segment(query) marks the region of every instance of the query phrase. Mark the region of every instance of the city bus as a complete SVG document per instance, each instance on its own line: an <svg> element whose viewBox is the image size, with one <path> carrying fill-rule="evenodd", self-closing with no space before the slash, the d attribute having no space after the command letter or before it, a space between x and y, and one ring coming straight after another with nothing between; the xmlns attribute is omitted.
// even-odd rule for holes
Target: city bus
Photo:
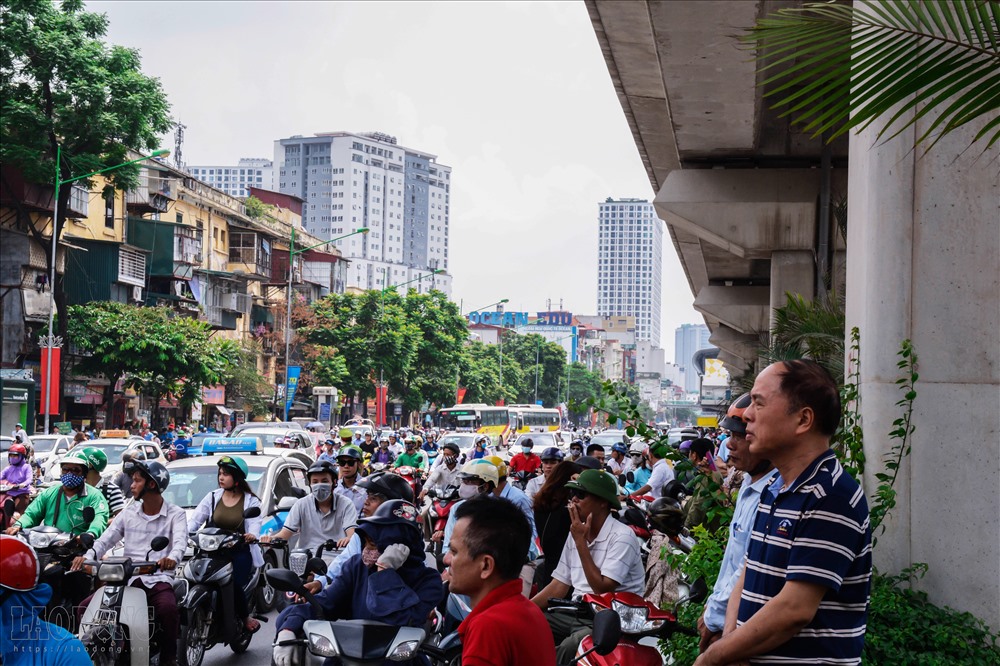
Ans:
<svg viewBox="0 0 1000 666"><path fill-rule="evenodd" d="M466 404L440 410L440 419L441 427L447 430L455 432L474 432L488 435L494 444L501 440L505 441L512 426L511 416L507 407L493 406L482 404Z"/></svg>
<svg viewBox="0 0 1000 666"><path fill-rule="evenodd" d="M555 432L561 428L561 415L558 409L552 408L545 408L538 405L510 405L509 409L511 418L511 428L518 434L533 432Z"/></svg>

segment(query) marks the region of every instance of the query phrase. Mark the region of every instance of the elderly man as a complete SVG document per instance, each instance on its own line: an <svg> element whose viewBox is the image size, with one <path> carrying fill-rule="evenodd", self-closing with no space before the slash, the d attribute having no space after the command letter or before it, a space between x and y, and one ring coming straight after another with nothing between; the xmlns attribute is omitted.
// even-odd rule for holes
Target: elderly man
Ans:
<svg viewBox="0 0 1000 666"><path fill-rule="evenodd" d="M747 661L754 663L820 663L861 664L872 569L869 513L865 497L857 482L843 470L829 444L842 416L838 388L828 372L812 360L781 361L767 367L756 378L744 416L750 453L772 461L780 475L762 492L743 571L731 594L723 636L699 656L695 666L708 666Z"/></svg>

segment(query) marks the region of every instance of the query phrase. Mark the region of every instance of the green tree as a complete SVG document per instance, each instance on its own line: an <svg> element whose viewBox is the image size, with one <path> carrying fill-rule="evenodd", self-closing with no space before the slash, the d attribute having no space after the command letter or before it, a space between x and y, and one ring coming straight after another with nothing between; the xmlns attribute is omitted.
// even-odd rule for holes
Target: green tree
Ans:
<svg viewBox="0 0 1000 666"><path fill-rule="evenodd" d="M449 301L445 293L435 290L427 294L420 294L412 290L402 300L401 305L407 319L417 324L420 330L414 362L393 386L395 393L402 398L407 410L416 410L425 402L435 403L439 405L451 405L455 399L455 371L468 336L467 324L461 316L457 305ZM399 296L392 292L386 296Z"/></svg>
<svg viewBox="0 0 1000 666"><path fill-rule="evenodd" d="M487 345L479 341L473 341L466 346L462 355L459 360L459 384L467 390L464 399L464 403L476 403L495 404L500 397L499 366L499 351L496 345Z"/></svg>
<svg viewBox="0 0 1000 666"><path fill-rule="evenodd" d="M568 394L569 400L568 405L571 417L574 422L580 424L589 411L589 405L601 396L603 383L601 378L598 374L588 370L584 364L577 362L568 367L568 378L564 378L564 382L568 382Z"/></svg>
<svg viewBox="0 0 1000 666"><path fill-rule="evenodd" d="M521 335L509 334L504 336L504 364L511 358L521 367L524 379L515 401L524 404L535 404L536 357L537 358L538 398L548 408L560 403L559 388L559 378L565 378L566 362L566 353L563 347L557 343L546 341L541 335L535 334Z"/></svg>
<svg viewBox="0 0 1000 666"><path fill-rule="evenodd" d="M763 75L760 85L769 87L766 96L776 100L774 107L787 107L783 114L805 125L805 129L830 140L855 128L862 129L878 121L882 126L878 136L894 137L930 113L937 116L915 141L937 140L969 122L987 120L972 142L988 137L984 151L1000 139L1000 4L994 0L910 0L881 2L863 6L835 3L811 3L799 8L783 8L761 19L742 40L755 50Z"/></svg>
<svg viewBox="0 0 1000 666"><path fill-rule="evenodd" d="M30 182L53 184L58 146L63 158L57 169L61 181L127 162L130 150L148 152L158 148L160 136L171 128L167 99L158 80L142 74L138 50L108 45L102 39L108 30L107 16L85 11L81 0L9 0L0 6L0 162L18 167ZM18 208L18 225L27 231L46 254L47 266L52 266L51 241L47 238L49 219L30 216L25 209ZM61 276L52 287L59 317L59 335L67 336L67 306ZM109 172L108 177L116 187L125 188L135 185L139 167L133 166ZM65 222L71 187L60 188L56 237L61 235Z"/></svg>
<svg viewBox="0 0 1000 666"><path fill-rule="evenodd" d="M229 377L226 383L226 391L227 397L233 400L242 402L252 417L263 416L270 412L272 396L274 388L260 373L257 366L257 359L260 354L260 345L256 340L244 345L238 352L236 363L230 370Z"/></svg>

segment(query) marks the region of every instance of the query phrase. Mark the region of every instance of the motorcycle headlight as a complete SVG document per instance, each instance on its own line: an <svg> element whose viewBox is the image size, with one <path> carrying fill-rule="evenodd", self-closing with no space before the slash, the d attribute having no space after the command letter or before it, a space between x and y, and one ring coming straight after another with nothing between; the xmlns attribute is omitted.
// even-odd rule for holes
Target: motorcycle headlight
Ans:
<svg viewBox="0 0 1000 666"><path fill-rule="evenodd" d="M309 554L304 552L292 552L289 556L289 569L299 576L303 576L309 558Z"/></svg>
<svg viewBox="0 0 1000 666"><path fill-rule="evenodd" d="M339 653L334 645L327 637L317 634L309 633L309 647L311 652L316 655L327 657L336 657Z"/></svg>
<svg viewBox="0 0 1000 666"><path fill-rule="evenodd" d="M631 606L615 600L612 604L612 609L619 615L622 633L635 634L653 630L658 628L664 624L663 620L648 621L648 609L644 607Z"/></svg>
<svg viewBox="0 0 1000 666"><path fill-rule="evenodd" d="M198 534L198 544L201 549L209 552L218 550L221 546L226 536L222 534Z"/></svg>
<svg viewBox="0 0 1000 666"><path fill-rule="evenodd" d="M115 583L124 581L125 575L125 568L124 564L118 563L111 564L107 563L102 563L98 570L98 576L99 580L109 583Z"/></svg>
<svg viewBox="0 0 1000 666"><path fill-rule="evenodd" d="M48 548L60 535L56 533L33 532L29 532L28 535L29 544L36 549L41 548Z"/></svg>
<svg viewBox="0 0 1000 666"><path fill-rule="evenodd" d="M420 641L412 640L400 644L388 655L387 659L394 661L403 661L411 659L414 657L420 645Z"/></svg>

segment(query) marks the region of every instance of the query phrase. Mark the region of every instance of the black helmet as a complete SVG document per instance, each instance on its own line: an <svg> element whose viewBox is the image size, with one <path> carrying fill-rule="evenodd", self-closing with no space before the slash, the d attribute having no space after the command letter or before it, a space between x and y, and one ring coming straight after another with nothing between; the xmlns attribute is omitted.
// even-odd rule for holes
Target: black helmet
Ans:
<svg viewBox="0 0 1000 666"><path fill-rule="evenodd" d="M582 456L575 461L574 461L577 465L585 469L595 469L599 470L604 468L599 460L592 456Z"/></svg>
<svg viewBox="0 0 1000 666"><path fill-rule="evenodd" d="M413 502L414 497L412 489L408 483L398 475L385 472L377 472L357 482L358 486L372 493L376 493L384 496L390 500L403 500L409 502Z"/></svg>
<svg viewBox="0 0 1000 666"><path fill-rule="evenodd" d="M735 434L744 435L746 432L746 423L743 417L745 411L750 406L751 400L749 393L745 393L735 400L730 406L725 417L720 421L719 425Z"/></svg>
<svg viewBox="0 0 1000 666"><path fill-rule="evenodd" d="M549 447L544 449L540 457L542 461L553 460L560 462L564 460L564 453L559 449L555 447Z"/></svg>
<svg viewBox="0 0 1000 666"><path fill-rule="evenodd" d="M388 525L392 524L409 526L419 533L420 527L418 526L419 510L410 502L397 499L391 499L381 504L369 518L361 518L358 522L360 527L370 523Z"/></svg>
<svg viewBox="0 0 1000 666"><path fill-rule="evenodd" d="M160 462L153 461L134 460L123 465L123 470L126 474L130 475L137 471L141 473L145 478L153 481L157 491L161 493L166 490L169 485L170 477L170 473Z"/></svg>
<svg viewBox="0 0 1000 666"><path fill-rule="evenodd" d="M441 446L442 451L448 449L453 451L457 454L461 453L460 452L460 447L456 443L452 442L447 442Z"/></svg>
<svg viewBox="0 0 1000 666"><path fill-rule="evenodd" d="M335 481L338 477L337 467L329 460L321 460L313 463L311 467L308 468L307 473L307 479L311 474L318 473L330 473Z"/></svg>
<svg viewBox="0 0 1000 666"><path fill-rule="evenodd" d="M661 497L650 504L648 511L648 521L653 528L668 535L678 535L683 528L685 520L682 508L677 500L666 497Z"/></svg>

